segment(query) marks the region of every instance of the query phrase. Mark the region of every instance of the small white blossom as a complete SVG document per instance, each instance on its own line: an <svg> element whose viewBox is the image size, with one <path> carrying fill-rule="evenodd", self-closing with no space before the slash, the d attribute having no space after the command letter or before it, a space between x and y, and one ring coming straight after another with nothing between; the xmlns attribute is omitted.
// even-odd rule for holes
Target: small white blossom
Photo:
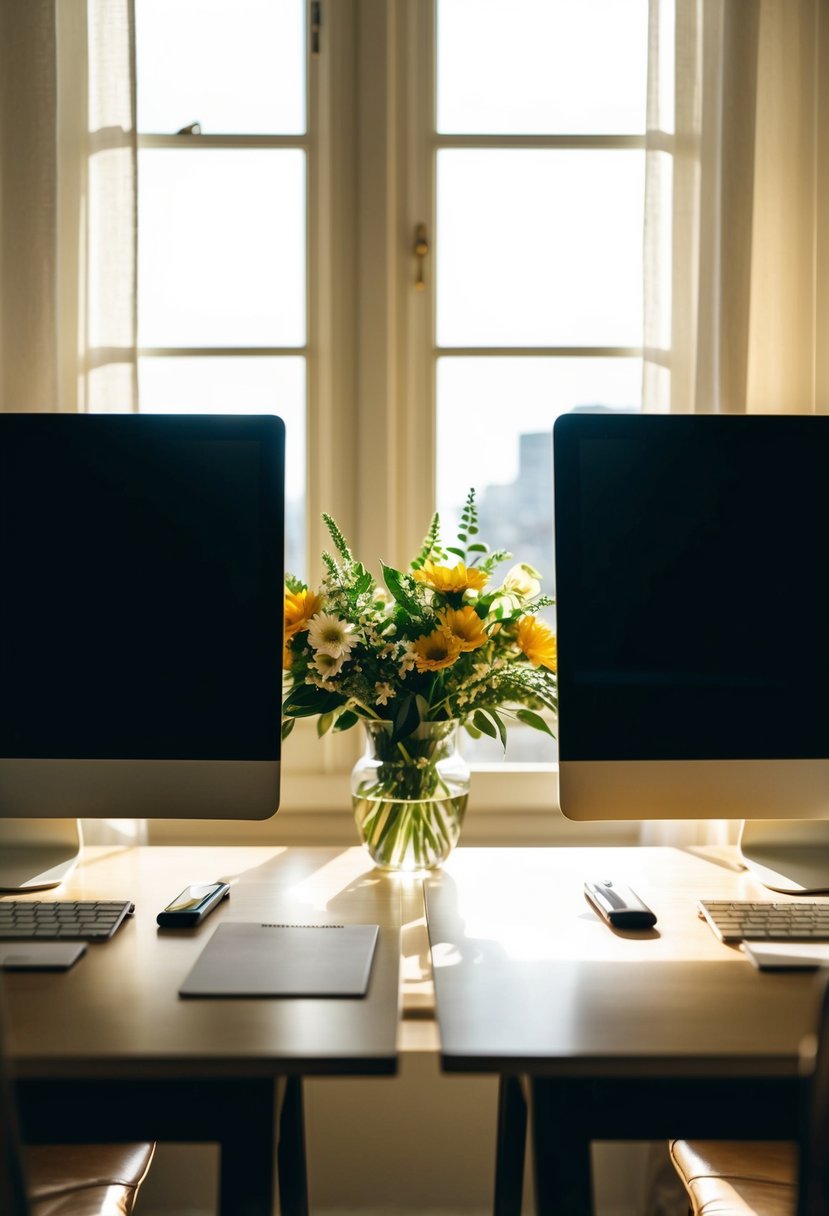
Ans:
<svg viewBox="0 0 829 1216"><path fill-rule="evenodd" d="M375 685L375 694L376 692L375 704L384 706L392 698L397 694L395 692L388 683L378 681Z"/></svg>
<svg viewBox="0 0 829 1216"><path fill-rule="evenodd" d="M354 626L350 623L331 614L317 613L309 623L308 635L310 643L316 652L326 654L334 658L348 655L356 642Z"/></svg>
<svg viewBox="0 0 829 1216"><path fill-rule="evenodd" d="M402 680L415 665L416 661L416 653L414 652L412 643L406 643L406 647L401 656L398 671L399 676Z"/></svg>

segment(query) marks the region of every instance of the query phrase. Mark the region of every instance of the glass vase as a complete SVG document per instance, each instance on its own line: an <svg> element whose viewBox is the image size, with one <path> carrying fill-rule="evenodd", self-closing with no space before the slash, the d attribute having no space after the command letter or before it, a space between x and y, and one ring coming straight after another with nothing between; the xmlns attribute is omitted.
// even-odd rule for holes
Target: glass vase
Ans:
<svg viewBox="0 0 829 1216"><path fill-rule="evenodd" d="M411 872L439 868L457 844L468 799L471 772L458 750L458 721L423 722L413 734L392 743L392 724L387 721L364 721L366 748L353 770L351 788L355 819L361 839L376 865L387 870Z"/></svg>

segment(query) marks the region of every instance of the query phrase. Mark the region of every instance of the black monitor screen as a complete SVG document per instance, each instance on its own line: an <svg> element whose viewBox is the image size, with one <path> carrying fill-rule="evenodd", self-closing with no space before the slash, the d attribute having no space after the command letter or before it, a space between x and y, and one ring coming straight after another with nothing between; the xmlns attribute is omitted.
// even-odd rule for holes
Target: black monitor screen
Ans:
<svg viewBox="0 0 829 1216"><path fill-rule="evenodd" d="M557 421L554 434L561 757L574 760L822 758L829 756L829 419L819 417L571 415Z"/></svg>
<svg viewBox="0 0 829 1216"><path fill-rule="evenodd" d="M0 415L0 757L211 759L270 759L279 757L283 511L283 427L280 419L122 416Z"/></svg>

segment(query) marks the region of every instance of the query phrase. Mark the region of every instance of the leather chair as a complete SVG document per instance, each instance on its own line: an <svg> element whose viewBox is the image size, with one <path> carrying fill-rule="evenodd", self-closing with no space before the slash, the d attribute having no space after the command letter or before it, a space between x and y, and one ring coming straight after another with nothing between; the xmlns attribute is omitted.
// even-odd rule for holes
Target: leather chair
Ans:
<svg viewBox="0 0 829 1216"><path fill-rule="evenodd" d="M808 1091L803 1122L803 1132L798 1142L750 1142L674 1140L669 1143L671 1159L688 1196L690 1216L829 1216L829 983L823 984L817 1035L804 1046L804 1062L808 1067Z"/></svg>
<svg viewBox="0 0 829 1216"><path fill-rule="evenodd" d="M4 1043L3 994L0 987L0 1213L4 1216L128 1216L132 1213L139 1188L147 1174L155 1148L153 1143L89 1146L21 1146Z"/></svg>

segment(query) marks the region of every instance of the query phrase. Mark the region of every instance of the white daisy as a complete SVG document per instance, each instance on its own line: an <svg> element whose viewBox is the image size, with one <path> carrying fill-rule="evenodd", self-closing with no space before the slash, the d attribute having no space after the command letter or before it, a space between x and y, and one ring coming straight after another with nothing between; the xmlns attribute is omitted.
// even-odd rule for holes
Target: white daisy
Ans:
<svg viewBox="0 0 829 1216"><path fill-rule="evenodd" d="M315 655L313 661L317 671L321 674L324 679L330 679L339 673L347 656L346 654L342 654L335 656L325 651L319 650Z"/></svg>
<svg viewBox="0 0 829 1216"><path fill-rule="evenodd" d="M335 658L348 655L356 642L355 631L352 624L333 615L324 613L317 613L309 623L308 635L310 643L316 652L326 654Z"/></svg>

